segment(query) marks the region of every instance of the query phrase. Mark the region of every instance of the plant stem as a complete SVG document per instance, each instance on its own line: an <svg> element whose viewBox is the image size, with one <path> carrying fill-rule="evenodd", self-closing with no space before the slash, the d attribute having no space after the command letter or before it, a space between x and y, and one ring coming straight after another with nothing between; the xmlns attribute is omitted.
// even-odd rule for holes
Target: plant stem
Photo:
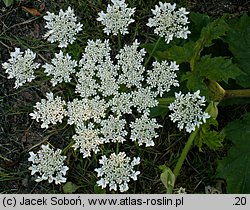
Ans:
<svg viewBox="0 0 250 210"><path fill-rule="evenodd" d="M116 147L116 154L120 153L119 152L119 142L117 142Z"/></svg>
<svg viewBox="0 0 250 210"><path fill-rule="evenodd" d="M119 31L118 36L118 46L119 50L120 50L122 46L121 41L121 33Z"/></svg>
<svg viewBox="0 0 250 210"><path fill-rule="evenodd" d="M224 99L229 98L250 98L250 89L242 89L240 90L225 90L225 92Z"/></svg>
<svg viewBox="0 0 250 210"><path fill-rule="evenodd" d="M161 37L159 37L156 43L155 44L155 45L149 56L146 61L144 65L146 67L148 63L152 57L156 50L159 43L161 39Z"/></svg>
<svg viewBox="0 0 250 210"><path fill-rule="evenodd" d="M199 130L200 129L197 129L191 133L186 144L178 161L173 171L173 172L175 176L175 180L178 177L180 170L186 157L188 153Z"/></svg>

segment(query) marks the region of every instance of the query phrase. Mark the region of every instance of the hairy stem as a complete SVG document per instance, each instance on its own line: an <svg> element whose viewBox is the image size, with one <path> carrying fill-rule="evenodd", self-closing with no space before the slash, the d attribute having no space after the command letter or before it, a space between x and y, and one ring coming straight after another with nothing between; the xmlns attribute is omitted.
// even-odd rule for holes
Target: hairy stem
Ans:
<svg viewBox="0 0 250 210"><path fill-rule="evenodd" d="M178 177L180 170L187 155L194 141L199 130L200 129L197 129L191 133L186 144L178 161L173 171L173 172L175 176L175 180Z"/></svg>
<svg viewBox="0 0 250 210"><path fill-rule="evenodd" d="M224 99L229 98L250 98L250 89L242 89L240 90L225 90L225 92Z"/></svg>

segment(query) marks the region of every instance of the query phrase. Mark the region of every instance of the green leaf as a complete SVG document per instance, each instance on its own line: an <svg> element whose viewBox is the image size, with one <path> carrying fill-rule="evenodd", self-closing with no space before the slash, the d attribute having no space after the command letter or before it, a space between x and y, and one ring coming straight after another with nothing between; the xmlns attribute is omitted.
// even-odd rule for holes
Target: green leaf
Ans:
<svg viewBox="0 0 250 210"><path fill-rule="evenodd" d="M198 133L195 141L195 145L197 145L202 152L202 148L203 144L207 145L211 150L216 150L222 147L223 146L222 143L224 139L224 135L214 130L212 130L212 127L216 127L218 126L218 122L213 118L209 118L205 124L201 125L201 128Z"/></svg>
<svg viewBox="0 0 250 210"><path fill-rule="evenodd" d="M160 60L174 60L179 64L183 62L190 62L190 61L194 54L194 49L195 43L191 41L187 43L186 43L182 46L176 46L176 45L164 51L160 51L156 52L156 57Z"/></svg>
<svg viewBox="0 0 250 210"><path fill-rule="evenodd" d="M208 15L194 12L190 12L189 17L191 21L190 31L192 31L191 35L190 35L191 37L195 36L197 40L199 38L202 28L207 26L210 21L210 19Z"/></svg>
<svg viewBox="0 0 250 210"><path fill-rule="evenodd" d="M193 72L188 72L182 77L182 81L188 80L187 81L187 87L190 91L194 92L198 90L200 90L201 95L205 96L207 100L209 99L209 95L207 87L205 83L204 82L204 77L201 77L201 76L198 71L191 71Z"/></svg>
<svg viewBox="0 0 250 210"><path fill-rule="evenodd" d="M158 101L159 102L158 106L154 107L150 109L150 116L153 117L161 116L163 119L167 113L168 113L169 109L168 107L170 103L171 103L176 99L173 97L168 97L166 98L159 98Z"/></svg>
<svg viewBox="0 0 250 210"><path fill-rule="evenodd" d="M208 47L212 45L213 45L213 43L212 41L216 39L220 39L221 37L225 36L227 31L229 30L229 26L228 25L224 19L226 18L224 17L222 17L217 19L212 22L210 22L207 26L202 29L200 39L198 40L198 44L202 45L204 47Z"/></svg>
<svg viewBox="0 0 250 210"><path fill-rule="evenodd" d="M160 117L164 118L166 114L167 114L169 110L167 106L163 105L159 105L150 109L150 117L154 118L152 117L162 116Z"/></svg>
<svg viewBox="0 0 250 210"><path fill-rule="evenodd" d="M165 166L166 165L162 165L161 167L160 165L160 169L162 170L161 176L160 174L160 179L164 185L167 190L167 192L172 191L173 188L175 183L175 176L170 168Z"/></svg>
<svg viewBox="0 0 250 210"><path fill-rule="evenodd" d="M106 189L102 189L101 187L96 184L94 187L94 190L95 194L106 194Z"/></svg>
<svg viewBox="0 0 250 210"><path fill-rule="evenodd" d="M6 6L7 7L8 7L14 3L14 0L3 0L3 1Z"/></svg>
<svg viewBox="0 0 250 210"><path fill-rule="evenodd" d="M226 40L228 42L230 51L231 51L239 64L240 68L248 75L241 76L237 78L237 83L243 87L248 88L250 87L250 82L249 84L250 78L250 17L246 15L243 15L240 19L239 21L236 21L230 25L230 28L227 35Z"/></svg>
<svg viewBox="0 0 250 210"><path fill-rule="evenodd" d="M244 74L235 64L233 64L231 59L226 59L223 57L217 57L211 58L211 56L210 55L206 55L201 58L196 64L195 69L200 72L200 75L205 77L211 80L219 81L223 81L227 83L229 78L233 78L234 79L238 76Z"/></svg>
<svg viewBox="0 0 250 210"><path fill-rule="evenodd" d="M243 119L236 120L230 123L224 128L224 132L227 138L233 142L233 146L229 150L227 156L218 162L217 172L216 177L225 179L227 183L227 193L233 193L231 194L242 193L250 193L250 112L244 115Z"/></svg>
<svg viewBox="0 0 250 210"><path fill-rule="evenodd" d="M205 111L206 112L214 119L216 119L218 115L218 110L217 105L220 103L212 101L211 101L207 107Z"/></svg>
<svg viewBox="0 0 250 210"><path fill-rule="evenodd" d="M70 194L73 193L81 187L79 186L78 186L75 184L71 182L66 182L68 183L64 184L63 188L63 192L66 193Z"/></svg>
<svg viewBox="0 0 250 210"><path fill-rule="evenodd" d="M163 38L161 38L158 45L157 44L157 49L156 47L155 52L153 55L154 57L156 52L160 51L164 51L168 49L169 49L170 45L167 45ZM148 53L149 53L150 55L153 50L156 44L156 42L152 43L148 43L140 44L140 47L145 48Z"/></svg>

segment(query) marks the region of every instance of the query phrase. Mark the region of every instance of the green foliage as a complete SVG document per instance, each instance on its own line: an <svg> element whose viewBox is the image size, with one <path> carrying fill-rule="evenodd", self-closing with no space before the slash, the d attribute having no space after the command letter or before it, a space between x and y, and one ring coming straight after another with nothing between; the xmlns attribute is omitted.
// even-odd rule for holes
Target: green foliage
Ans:
<svg viewBox="0 0 250 210"><path fill-rule="evenodd" d="M71 182L66 182L68 183L64 184L63 188L63 192L66 193L72 194L73 193L77 191L80 187L75 184Z"/></svg>
<svg viewBox="0 0 250 210"><path fill-rule="evenodd" d="M204 81L205 79L206 78L202 77L199 71L193 71L191 72L187 72L186 75L183 75L182 80L183 81L187 80L187 88L192 91L194 92L199 89L201 94L202 95L209 99L209 93L206 85Z"/></svg>
<svg viewBox="0 0 250 210"><path fill-rule="evenodd" d="M176 45L164 51L160 51L156 52L156 53L155 57L159 60L164 60L167 58L170 60L174 60L179 64L185 62L190 62L192 57L193 57L194 53L195 42L189 41L191 42L186 43L182 46L176 46Z"/></svg>
<svg viewBox="0 0 250 210"><path fill-rule="evenodd" d="M191 13L190 15L192 31L192 35L190 36L190 40L178 45L175 44L169 45L160 42L159 46L147 45L146 49L151 53L154 47L156 49L153 54L156 60L175 60L178 64L187 63L189 64L189 69L187 68L183 75L182 72L182 82L186 81L186 87L193 92L199 89L202 95L205 96L208 101L221 101L224 96L224 89L220 87L218 82L222 82L222 84L228 84L230 79L236 80L239 78L243 78L246 74L237 65L232 58L228 58L228 56L213 56L210 51L209 54L205 54L208 48L214 45L218 39L225 40L231 40L233 36L235 43L235 48L231 47L236 53L240 54L239 57L249 58L250 54L244 57L245 53L238 53L242 50L237 51L237 46L241 46L235 40L240 40L235 36L231 35L227 39L227 33L232 34L232 26L226 22L226 16L223 16L215 20L210 19L207 15L196 13ZM245 20L250 21L245 16L239 21L242 22ZM220 42L225 49L227 46L224 42ZM246 26L246 21L240 25ZM219 87L215 91L213 87ZM233 42L232 40L229 44L231 46ZM245 59L246 62L249 62L249 59ZM248 47L243 49L247 51ZM250 30L248 30L249 34ZM248 37L241 37L244 38Z"/></svg>
<svg viewBox="0 0 250 210"><path fill-rule="evenodd" d="M95 194L106 194L106 189L103 189L96 184L94 187L94 190Z"/></svg>
<svg viewBox="0 0 250 210"><path fill-rule="evenodd" d="M191 37L193 37L195 41L196 40L200 37L200 35L202 28L207 26L210 21L211 21L209 16L208 15L194 12L190 12L190 14L189 16L191 20L191 24L190 29L192 32Z"/></svg>
<svg viewBox="0 0 250 210"><path fill-rule="evenodd" d="M197 48L201 48L208 47L212 45L213 45L213 40L222 38L222 37L226 35L226 33L229 29L229 27L225 20L225 17L223 16L211 22L205 27L202 28L200 38L197 40L196 45Z"/></svg>
<svg viewBox="0 0 250 210"><path fill-rule="evenodd" d="M227 193L234 193L232 194L241 193L250 193L250 172L249 168L250 162L250 143L249 145L250 137L250 113L246 113L243 117L243 119L236 120L230 123L224 128L224 132L226 136L226 138L232 141L233 145L228 152L227 156L218 162L217 172L216 177L225 179L227 183Z"/></svg>
<svg viewBox="0 0 250 210"><path fill-rule="evenodd" d="M3 1L6 6L7 7L11 6L14 2L14 0L3 0Z"/></svg>
<svg viewBox="0 0 250 210"><path fill-rule="evenodd" d="M207 120L208 121L204 124L200 126L202 127L200 128L194 143L198 146L200 151L202 151L202 147L204 143L206 145L212 150L216 150L222 147L223 145L222 143L224 139L224 135L215 130L212 130L212 127L218 127L218 123L215 119L211 118Z"/></svg>
<svg viewBox="0 0 250 210"><path fill-rule="evenodd" d="M223 57L217 57L211 58L211 56L209 55L205 55L198 61L195 67L195 70L200 72L200 75L208 79L218 81L223 81L228 84L228 79L231 78L235 79L238 76L244 74L235 64L233 64L231 59L227 59Z"/></svg>
<svg viewBox="0 0 250 210"><path fill-rule="evenodd" d="M162 171L161 176L160 174L160 178L162 182L167 190L167 192L172 192L172 190L174 186L175 180L175 176L171 169L168 167L164 165L161 165L160 168Z"/></svg>
<svg viewBox="0 0 250 210"><path fill-rule="evenodd" d="M210 148L208 149L215 150L216 150L222 147L223 145L222 143L225 137L223 133L217 131L218 125L218 123L216 119L218 114L218 109L217 107L218 103L216 102L211 101L207 107L205 111L206 112L211 116L206 122L206 123L201 125L200 128L197 133L196 138L194 142L195 145L198 146L199 150L202 151L202 147L204 144Z"/></svg>
<svg viewBox="0 0 250 210"><path fill-rule="evenodd" d="M243 15L238 22L238 20L236 20L230 24L230 29L229 29L227 37L225 38L229 46L230 51L232 52L236 60L241 68L247 75L243 75L237 78L236 82L242 86L242 87L249 88L250 86L249 79L250 81L250 49L250 17L246 15Z"/></svg>
<svg viewBox="0 0 250 210"><path fill-rule="evenodd" d="M150 115L151 117L162 116L160 117L164 118L166 114L167 114L169 110L168 108L169 104L173 102L176 99L173 97L170 97L166 98L159 98L158 101L159 103L157 107L154 107L150 109Z"/></svg>

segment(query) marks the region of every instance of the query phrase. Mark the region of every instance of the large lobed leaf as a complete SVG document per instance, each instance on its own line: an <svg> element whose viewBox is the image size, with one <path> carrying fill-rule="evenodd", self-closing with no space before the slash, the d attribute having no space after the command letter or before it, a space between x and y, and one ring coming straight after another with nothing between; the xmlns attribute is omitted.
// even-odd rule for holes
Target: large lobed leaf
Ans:
<svg viewBox="0 0 250 210"><path fill-rule="evenodd" d="M216 177L225 179L227 183L227 193L234 193L232 194L241 193L250 193L250 113L244 115L243 120L236 120L230 123L224 128L224 132L226 136L226 138L230 139L233 143L233 145L228 152L227 156L218 162L217 172Z"/></svg>
<svg viewBox="0 0 250 210"><path fill-rule="evenodd" d="M219 81L223 81L227 83L229 78L235 79L238 76L244 74L235 64L233 64L231 59L227 59L223 57L217 57L211 58L211 56L210 55L206 55L201 58L197 63L195 69L200 72L200 75L205 77L211 80Z"/></svg>
<svg viewBox="0 0 250 210"><path fill-rule="evenodd" d="M230 24L230 29L226 38L226 40L229 44L229 48L233 54L236 59L236 60L241 68L247 75L241 76L237 78L237 83L241 85L242 87L249 88L250 86L250 34L250 17L246 15L243 15L240 19L239 21L235 21L234 23Z"/></svg>
<svg viewBox="0 0 250 210"><path fill-rule="evenodd" d="M224 139L224 135L216 131L211 129L212 126L217 127L218 125L217 121L215 119L211 118L209 119L208 119L206 123L202 125L197 135L196 139L194 143L198 146L200 151L202 151L202 147L204 143L206 145L212 150L216 150L222 147L223 145L222 143Z"/></svg>

